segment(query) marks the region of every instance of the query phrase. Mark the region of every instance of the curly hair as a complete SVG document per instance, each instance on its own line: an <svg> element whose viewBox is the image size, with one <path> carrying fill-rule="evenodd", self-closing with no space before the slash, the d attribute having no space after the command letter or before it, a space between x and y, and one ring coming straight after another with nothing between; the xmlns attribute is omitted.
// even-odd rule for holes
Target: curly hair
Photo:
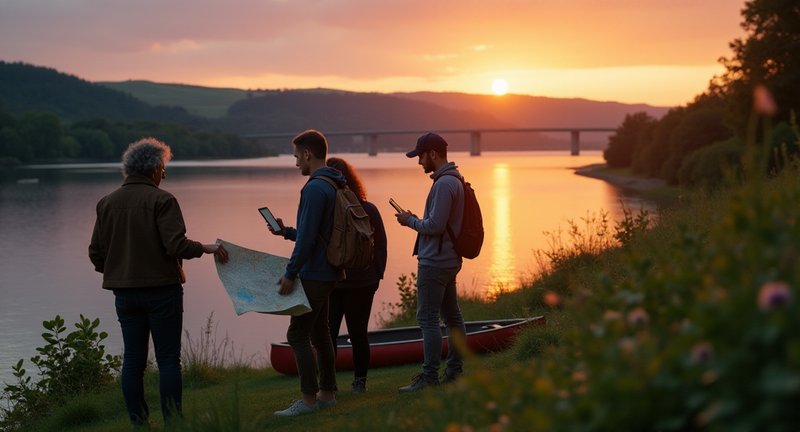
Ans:
<svg viewBox="0 0 800 432"><path fill-rule="evenodd" d="M147 137L131 143L122 155L123 172L125 176L134 174L143 175L149 175L158 167L165 166L168 161L172 159L171 147L159 140L151 137Z"/></svg>
<svg viewBox="0 0 800 432"><path fill-rule="evenodd" d="M349 187L361 201L366 201L367 198L365 189L358 175L352 165L340 158L334 157L327 159L326 165L335 169L341 172L345 178Z"/></svg>

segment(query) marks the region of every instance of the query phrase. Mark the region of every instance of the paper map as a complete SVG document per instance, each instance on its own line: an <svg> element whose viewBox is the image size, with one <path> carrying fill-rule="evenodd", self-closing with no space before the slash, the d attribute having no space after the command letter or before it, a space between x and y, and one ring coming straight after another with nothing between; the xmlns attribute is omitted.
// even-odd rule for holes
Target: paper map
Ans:
<svg viewBox="0 0 800 432"><path fill-rule="evenodd" d="M279 295L277 282L284 272L289 259L241 247L223 240L218 240L229 253L229 260L225 265L215 261L218 275L232 302L237 315L241 315L249 311L282 315L300 315L312 311L299 278L295 279L294 289L290 295Z"/></svg>

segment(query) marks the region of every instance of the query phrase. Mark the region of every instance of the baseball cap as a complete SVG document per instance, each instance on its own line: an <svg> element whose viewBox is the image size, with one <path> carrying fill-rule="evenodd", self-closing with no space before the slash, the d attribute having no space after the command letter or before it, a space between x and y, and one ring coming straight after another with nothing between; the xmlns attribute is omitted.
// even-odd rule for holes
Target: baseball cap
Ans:
<svg viewBox="0 0 800 432"><path fill-rule="evenodd" d="M440 135L430 132L419 137L417 141L415 149L406 153L406 157L412 158L429 150L434 150L438 152L442 152L446 151L447 143Z"/></svg>

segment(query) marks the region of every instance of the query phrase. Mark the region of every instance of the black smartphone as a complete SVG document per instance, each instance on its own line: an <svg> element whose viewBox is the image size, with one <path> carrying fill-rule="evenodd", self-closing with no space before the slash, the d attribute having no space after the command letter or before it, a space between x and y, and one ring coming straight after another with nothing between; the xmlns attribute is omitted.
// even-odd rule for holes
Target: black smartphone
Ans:
<svg viewBox="0 0 800 432"><path fill-rule="evenodd" d="M398 213L401 213L405 211L397 203L393 198L390 198L389 201L390 204L395 208Z"/></svg>
<svg viewBox="0 0 800 432"><path fill-rule="evenodd" d="M260 213L265 220L272 228L276 232L281 232L282 228L275 217L267 207L262 207L258 209Z"/></svg>

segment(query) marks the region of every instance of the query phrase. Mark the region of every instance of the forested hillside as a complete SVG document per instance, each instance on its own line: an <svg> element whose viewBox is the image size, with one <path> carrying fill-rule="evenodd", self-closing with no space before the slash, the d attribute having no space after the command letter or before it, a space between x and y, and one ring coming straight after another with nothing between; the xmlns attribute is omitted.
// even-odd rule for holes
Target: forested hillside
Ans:
<svg viewBox="0 0 800 432"><path fill-rule="evenodd" d="M11 63L0 61L0 109L17 115L29 112L49 112L67 121L83 120L93 118L101 118L113 121L128 121L145 120L166 121L195 126L203 126L204 119L192 116L183 108L175 106L152 106L125 93L92 83L71 75L49 68L20 63Z"/></svg>

